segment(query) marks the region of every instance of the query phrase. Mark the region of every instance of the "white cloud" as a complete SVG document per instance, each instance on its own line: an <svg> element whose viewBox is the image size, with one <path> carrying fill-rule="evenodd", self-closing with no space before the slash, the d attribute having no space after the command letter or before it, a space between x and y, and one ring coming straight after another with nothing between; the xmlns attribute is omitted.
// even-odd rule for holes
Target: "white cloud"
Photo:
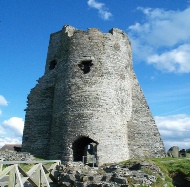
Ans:
<svg viewBox="0 0 190 187"><path fill-rule="evenodd" d="M7 120L4 120L0 126L0 147L1 147L6 144L17 144L22 142L22 138L24 123L23 119L18 117L13 117Z"/></svg>
<svg viewBox="0 0 190 187"><path fill-rule="evenodd" d="M7 131L8 131L15 136L18 137L22 136L23 133L24 123L23 119L18 117L13 117L7 120L3 121L2 125L6 130Z"/></svg>
<svg viewBox="0 0 190 187"><path fill-rule="evenodd" d="M0 114L1 116L2 112L0 109Z"/></svg>
<svg viewBox="0 0 190 187"><path fill-rule="evenodd" d="M0 96L0 105L3 106L7 106L8 104L8 103L5 98L1 95Z"/></svg>
<svg viewBox="0 0 190 187"><path fill-rule="evenodd" d="M108 11L106 10L105 5L104 3L100 3L95 1L96 0L88 0L87 5L88 3L89 7L97 9L101 18L105 20L107 20L113 15Z"/></svg>
<svg viewBox="0 0 190 187"><path fill-rule="evenodd" d="M142 23L137 23L129 27L129 35L132 42L134 57L140 60L149 62L149 64L153 64L160 70L169 72L182 73L190 73L190 64L188 60L189 59L190 41L190 7L189 7L182 11L174 11L159 9L144 8L140 7L142 8L137 8L145 15L145 21Z"/></svg>
<svg viewBox="0 0 190 187"><path fill-rule="evenodd" d="M190 131L190 116L183 114L178 114L180 115L163 116L165 117L156 116L155 119L157 125L160 133L162 137L167 150L171 147L174 146L179 146L180 149L185 148L185 149L190 148L190 135L189 137Z"/></svg>
<svg viewBox="0 0 190 187"><path fill-rule="evenodd" d="M4 146L6 144L21 144L22 140L21 142L21 138L12 138L4 137L0 137L0 147Z"/></svg>
<svg viewBox="0 0 190 187"><path fill-rule="evenodd" d="M148 63L151 64L155 65L158 69L165 71L179 73L189 73L190 71L190 44L186 44L179 46L179 47L168 52L165 52L160 55L155 54L149 57L148 58Z"/></svg>
<svg viewBox="0 0 190 187"><path fill-rule="evenodd" d="M189 25L190 19L190 7L186 9L183 11L166 11L162 9L158 9L144 8L141 7L137 9L143 12L142 13L146 16L146 20L143 24L137 23L129 27L130 30L132 35L137 35L142 41L147 43L150 45L156 46L157 45L158 47L163 46L172 46L179 43L184 42L186 42L186 40L190 39L190 23Z"/></svg>

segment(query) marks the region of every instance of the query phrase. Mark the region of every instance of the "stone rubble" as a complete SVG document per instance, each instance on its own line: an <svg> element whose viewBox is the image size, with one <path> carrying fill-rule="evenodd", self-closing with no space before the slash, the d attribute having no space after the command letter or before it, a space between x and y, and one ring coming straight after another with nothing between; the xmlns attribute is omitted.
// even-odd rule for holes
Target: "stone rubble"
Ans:
<svg viewBox="0 0 190 187"><path fill-rule="evenodd" d="M66 165L59 165L58 170L59 181L58 186L63 187L99 187L97 186L104 187L125 187L140 186L138 185L145 186L150 186L157 181L157 176L160 176L164 181L164 175L157 166L150 162L146 161L142 161L136 163L136 162L121 164L113 164L105 165L98 167L92 167L85 165L81 162L73 162Z"/></svg>
<svg viewBox="0 0 190 187"><path fill-rule="evenodd" d="M31 154L27 152L23 152L9 151L0 151L0 160L3 161L30 161L36 159Z"/></svg>

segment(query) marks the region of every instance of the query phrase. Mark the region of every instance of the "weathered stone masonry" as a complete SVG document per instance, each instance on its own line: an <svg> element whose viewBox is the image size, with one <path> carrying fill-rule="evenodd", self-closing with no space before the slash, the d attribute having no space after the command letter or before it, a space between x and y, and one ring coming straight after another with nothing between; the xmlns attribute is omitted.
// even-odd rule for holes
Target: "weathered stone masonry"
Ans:
<svg viewBox="0 0 190 187"><path fill-rule="evenodd" d="M99 163L116 162L131 158L146 157L161 157L165 156L164 146L157 128L132 67L132 57L131 44L127 36L123 31L114 28L105 34L96 29L92 28L88 29L88 32L78 30L70 26L64 26L61 31L51 34L45 70L45 74L38 80L38 84L32 89L28 97L28 106L26 110L26 114L22 149L40 157L54 159L60 159L64 161L77 161L81 160L83 155L94 154Z"/></svg>

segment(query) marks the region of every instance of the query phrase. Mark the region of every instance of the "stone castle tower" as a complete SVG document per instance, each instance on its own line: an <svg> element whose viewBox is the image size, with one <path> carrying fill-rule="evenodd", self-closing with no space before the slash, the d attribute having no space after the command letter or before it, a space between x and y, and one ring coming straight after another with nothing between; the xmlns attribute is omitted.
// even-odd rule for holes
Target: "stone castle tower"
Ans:
<svg viewBox="0 0 190 187"><path fill-rule="evenodd" d="M148 157L161 157L165 156L165 149L156 125L139 84L133 70L131 44L126 34L121 30L114 28L105 34L101 32L97 29L91 28L87 32L79 30L67 25L61 31L51 34L45 70L45 74L38 80L38 84L32 89L28 97L28 106L26 110L25 124L23 138L23 151L27 151L39 157L53 159L60 159L64 161L82 161L83 156L94 155L98 163L117 162L131 158Z"/></svg>

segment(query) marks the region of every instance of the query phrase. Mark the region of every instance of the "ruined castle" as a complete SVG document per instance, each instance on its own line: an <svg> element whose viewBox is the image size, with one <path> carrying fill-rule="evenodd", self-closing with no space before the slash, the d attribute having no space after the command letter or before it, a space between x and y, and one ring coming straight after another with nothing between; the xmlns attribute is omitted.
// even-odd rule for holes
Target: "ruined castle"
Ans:
<svg viewBox="0 0 190 187"><path fill-rule="evenodd" d="M60 159L63 161L82 161L83 156L93 155L99 164L111 162L116 162L132 158L155 157L165 157L165 151L163 143L143 93L133 70L131 44L127 35L121 30L114 28L107 33L103 33L98 29L94 28L90 28L86 31L78 30L71 26L65 25L61 31L51 34L48 50L45 72L43 76L38 80L38 84L33 88L28 96L28 105L26 109L25 123L23 137L22 149L39 157L51 159Z"/></svg>

